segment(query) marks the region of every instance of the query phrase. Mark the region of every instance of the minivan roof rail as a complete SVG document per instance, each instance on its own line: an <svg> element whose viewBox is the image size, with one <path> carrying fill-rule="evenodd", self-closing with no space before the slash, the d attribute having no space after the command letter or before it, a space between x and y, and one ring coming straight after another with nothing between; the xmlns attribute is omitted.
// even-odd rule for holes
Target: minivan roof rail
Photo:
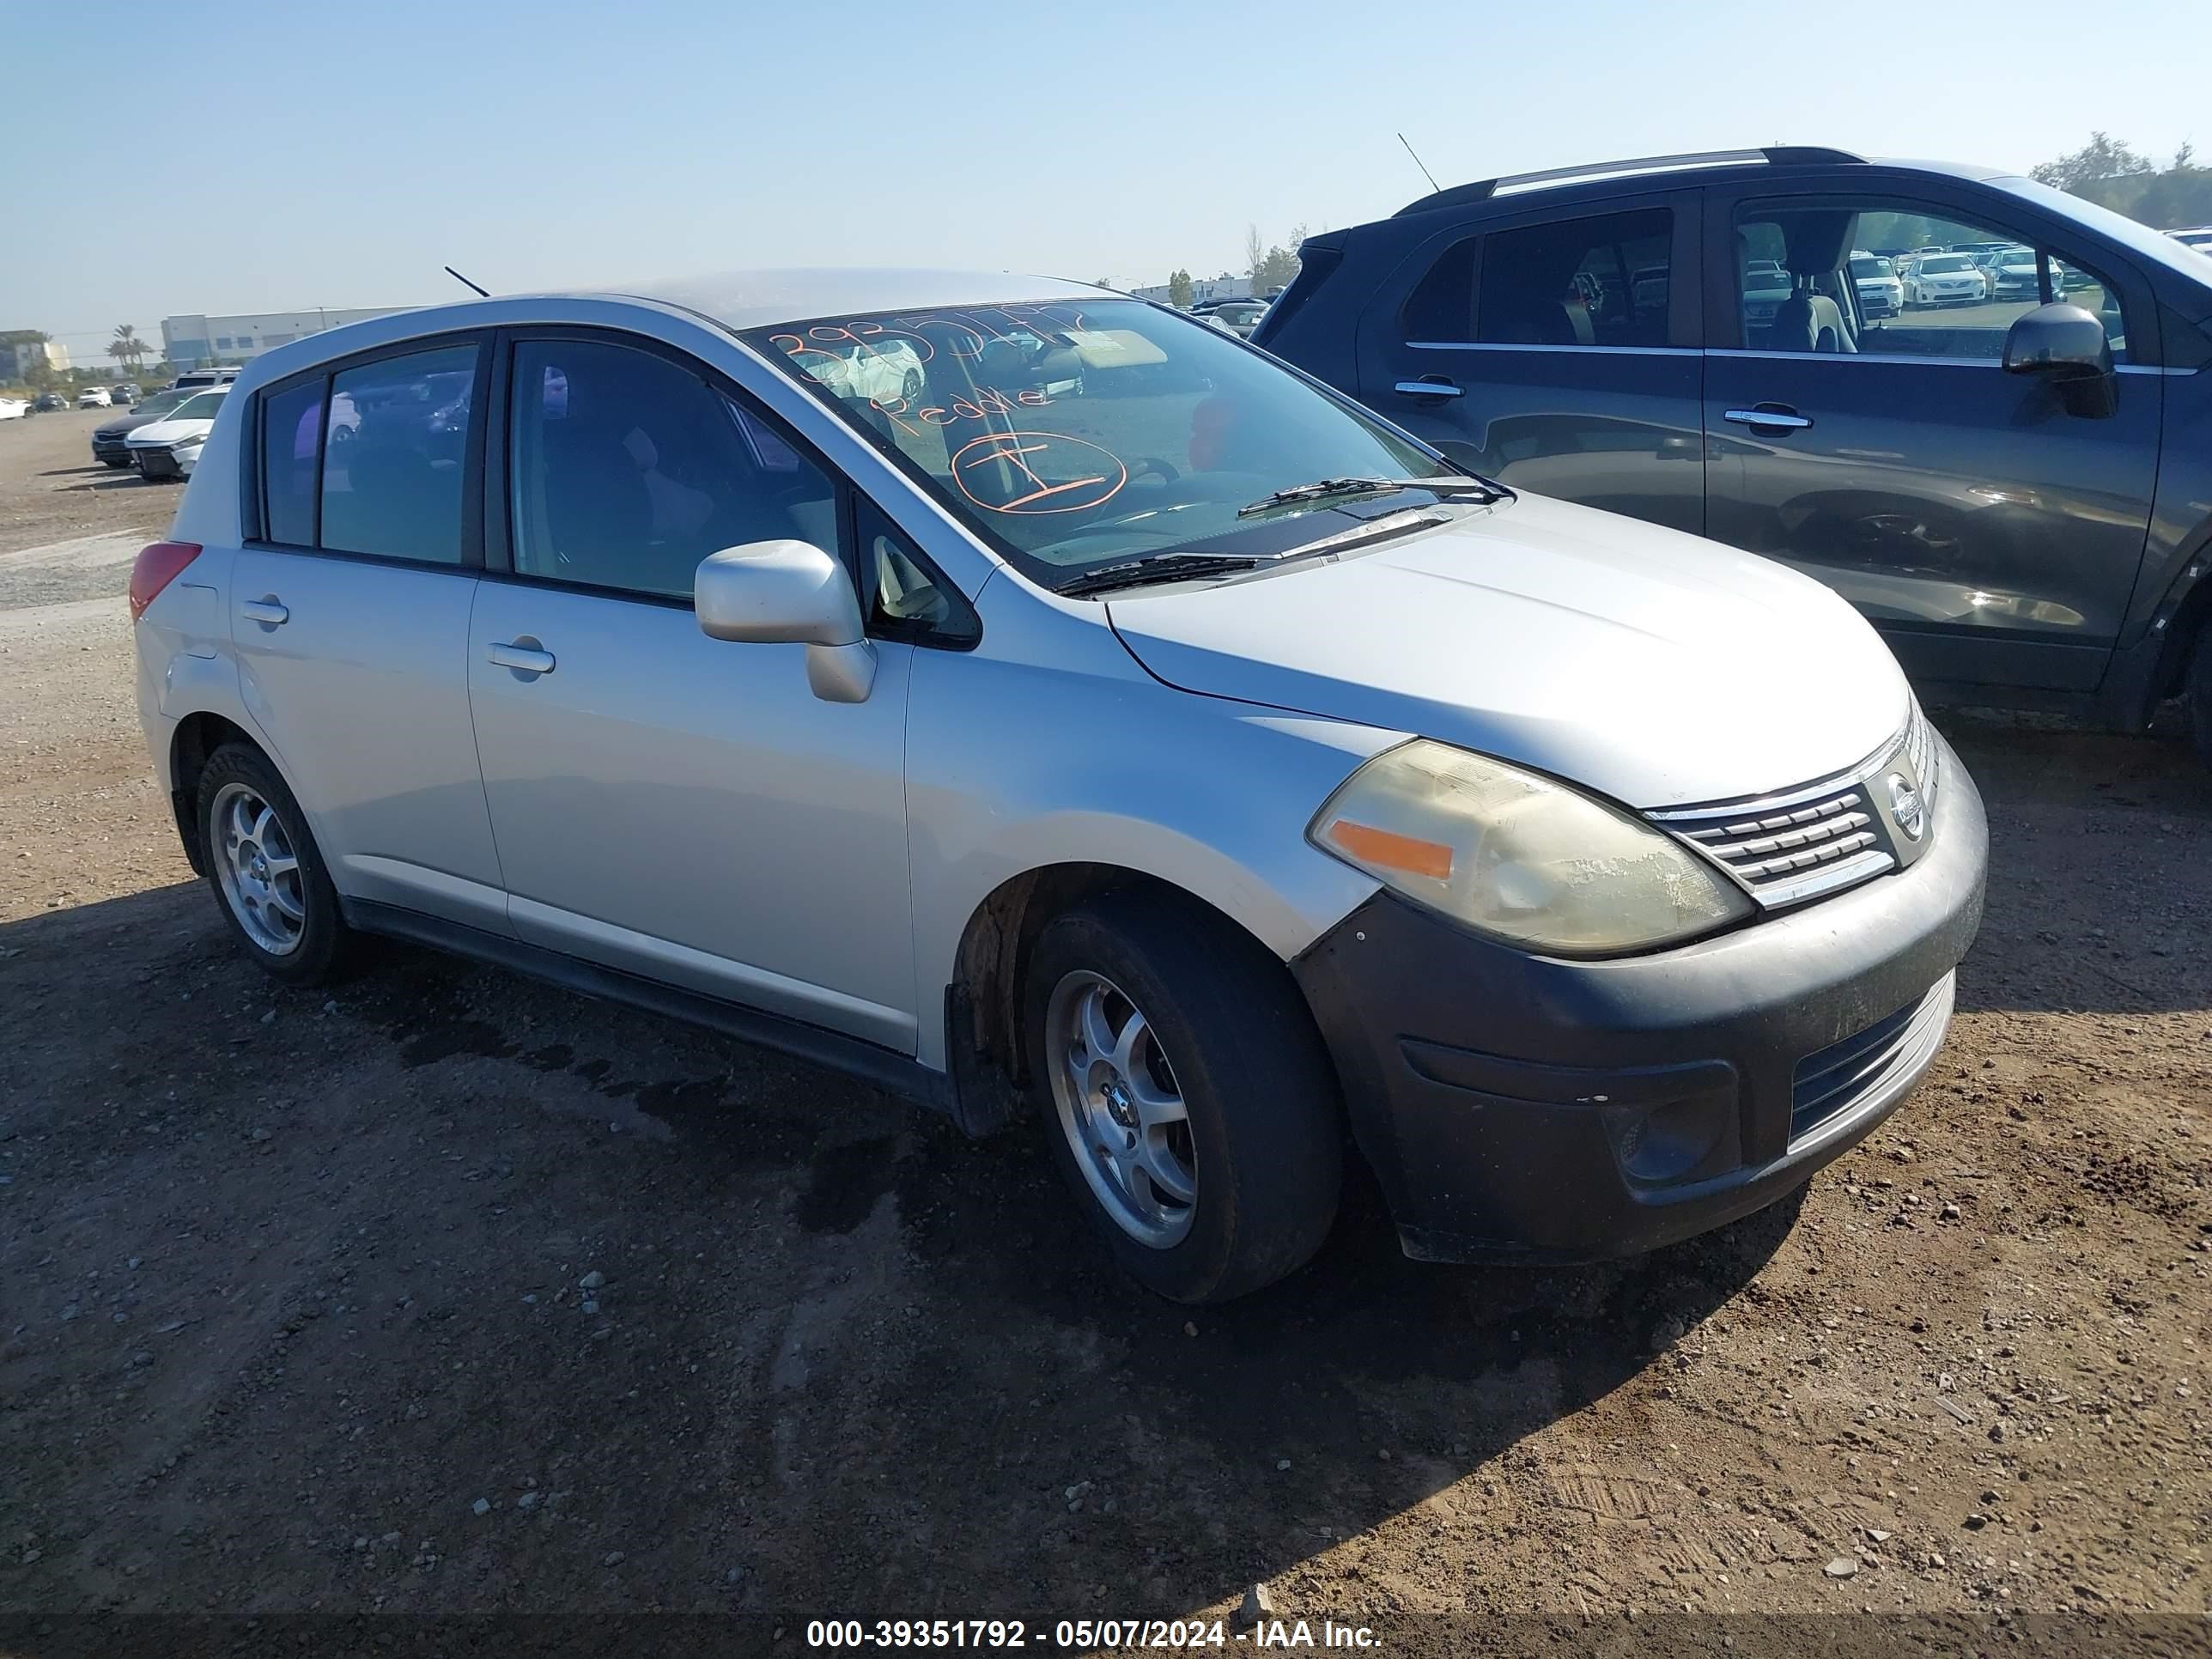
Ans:
<svg viewBox="0 0 2212 1659"><path fill-rule="evenodd" d="M1548 185L1575 179L1680 170L1701 167L1761 163L1779 166L1846 163L1864 165L1866 157L1841 149L1818 146L1771 146L1758 148L1676 154L1574 166L1505 176L1443 189L1405 205L1395 216L1481 202L1502 191Z"/></svg>

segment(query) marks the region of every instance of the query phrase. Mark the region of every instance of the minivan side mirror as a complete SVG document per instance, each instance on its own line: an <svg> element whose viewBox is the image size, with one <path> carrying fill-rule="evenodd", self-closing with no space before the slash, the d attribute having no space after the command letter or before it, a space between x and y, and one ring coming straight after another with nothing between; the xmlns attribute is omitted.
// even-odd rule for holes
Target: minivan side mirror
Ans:
<svg viewBox="0 0 2212 1659"><path fill-rule="evenodd" d="M2082 307L2062 301L2043 305L2018 317L2007 332L2002 366L2007 372L2039 376L2053 387L2070 414L2093 418L2107 418L2118 411L2118 383L2106 332L2100 319Z"/></svg>
<svg viewBox="0 0 2212 1659"><path fill-rule="evenodd" d="M739 642L805 644L810 688L825 702L865 702L872 686L876 663L852 580L842 563L823 550L803 541L784 539L753 543L722 550L702 561L695 574L694 603L699 626L711 638Z"/></svg>

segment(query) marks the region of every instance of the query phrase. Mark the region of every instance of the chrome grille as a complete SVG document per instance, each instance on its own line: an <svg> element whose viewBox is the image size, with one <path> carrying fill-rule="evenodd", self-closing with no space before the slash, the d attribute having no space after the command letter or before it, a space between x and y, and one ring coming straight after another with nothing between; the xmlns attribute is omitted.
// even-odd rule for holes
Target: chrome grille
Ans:
<svg viewBox="0 0 2212 1659"><path fill-rule="evenodd" d="M1931 811L1937 781L1933 732L1916 704L1905 730L1866 762L1843 775L1774 796L1715 805L1666 809L1645 814L1650 822L1684 838L1726 868L1767 908L1799 902L1837 891L1898 867L1897 846L1885 806L1878 805L1873 794L1887 770L1900 765L1909 771Z"/></svg>

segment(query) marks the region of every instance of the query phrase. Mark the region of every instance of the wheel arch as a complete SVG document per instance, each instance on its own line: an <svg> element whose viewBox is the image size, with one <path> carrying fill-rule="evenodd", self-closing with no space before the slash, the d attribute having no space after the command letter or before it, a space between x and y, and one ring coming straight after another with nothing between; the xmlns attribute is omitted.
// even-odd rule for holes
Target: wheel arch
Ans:
<svg viewBox="0 0 2212 1659"><path fill-rule="evenodd" d="M1049 921L1082 902L1116 892L1144 892L1187 909L1194 917L1231 928L1279 963L1281 952L1221 906L1188 888L1139 868L1105 860L1067 860L1028 868L1000 882L974 907L960 935L945 995L946 1061L956 1085L957 1118L973 1134L1001 1129L1018 1115L1030 1078L1024 1014L1024 990L1036 941Z"/></svg>
<svg viewBox="0 0 2212 1659"><path fill-rule="evenodd" d="M173 812L188 862L196 874L204 877L210 874L197 830L197 802L200 780L209 758L222 746L234 741L249 746L283 772L276 759L252 732L221 714L201 709L179 718L170 738L168 775Z"/></svg>

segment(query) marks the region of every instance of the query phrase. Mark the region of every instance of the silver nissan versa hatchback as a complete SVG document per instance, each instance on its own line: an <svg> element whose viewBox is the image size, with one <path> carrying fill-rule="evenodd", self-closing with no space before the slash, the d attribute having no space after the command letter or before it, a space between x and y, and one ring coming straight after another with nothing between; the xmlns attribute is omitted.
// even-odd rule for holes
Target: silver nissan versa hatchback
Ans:
<svg viewBox="0 0 2212 1659"><path fill-rule="evenodd" d="M131 578L143 722L189 855L249 953L280 981L322 980L362 933L425 942L684 1017L860 1074L987 1133L1034 1106L1071 1190L1129 1272L1169 1297L1218 1301L1290 1273L1328 1234L1348 1147L1371 1164L1411 1255L1571 1261L1640 1251L1716 1226L1786 1194L1887 1115L1932 1062L1981 909L1987 832L1977 792L1869 626L1827 588L1778 565L1676 532L1499 488L1224 332L1137 300L1046 279L899 272L766 273L627 293L497 299L379 318L270 351L240 374L164 541L142 553Z"/></svg>

